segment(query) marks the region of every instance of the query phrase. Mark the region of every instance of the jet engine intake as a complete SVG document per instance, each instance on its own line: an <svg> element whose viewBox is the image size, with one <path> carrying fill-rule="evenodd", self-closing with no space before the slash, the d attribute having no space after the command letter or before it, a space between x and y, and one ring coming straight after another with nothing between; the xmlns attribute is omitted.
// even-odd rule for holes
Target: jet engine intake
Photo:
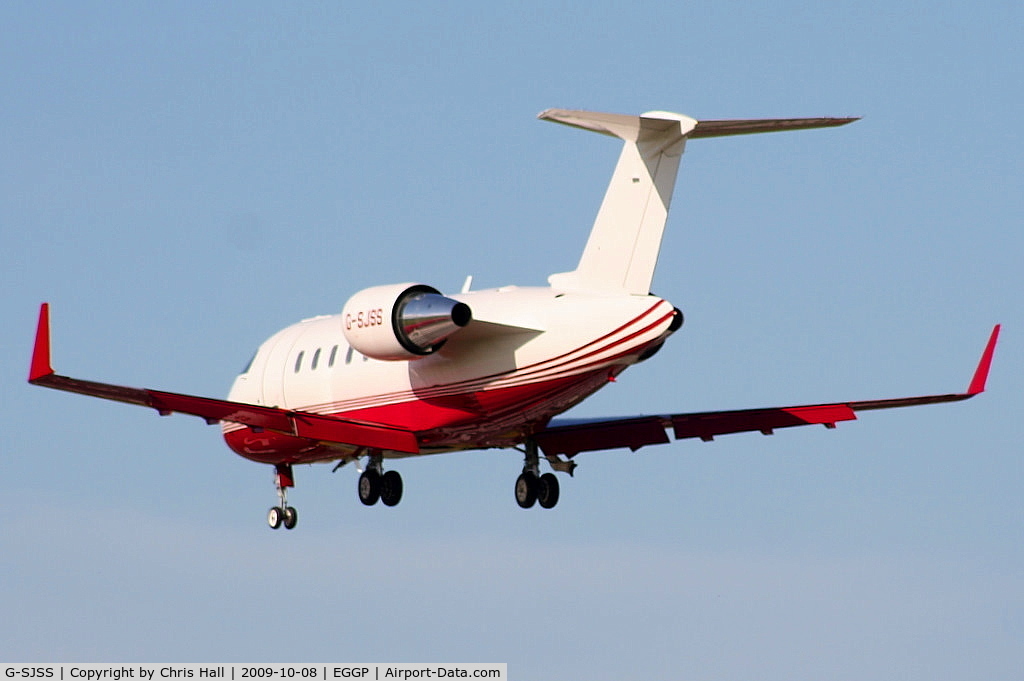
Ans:
<svg viewBox="0 0 1024 681"><path fill-rule="evenodd" d="M380 360L403 360L418 359L434 353L442 347L446 339L470 322L473 314L467 304L445 297L432 287L421 284L407 283L367 288L351 297L342 310L343 332L350 345L365 356Z"/></svg>

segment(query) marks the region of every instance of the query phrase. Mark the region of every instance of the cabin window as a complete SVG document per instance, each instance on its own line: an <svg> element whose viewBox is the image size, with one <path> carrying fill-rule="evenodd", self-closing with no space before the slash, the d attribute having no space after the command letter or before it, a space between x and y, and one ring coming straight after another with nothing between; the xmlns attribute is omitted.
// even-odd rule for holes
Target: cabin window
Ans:
<svg viewBox="0 0 1024 681"><path fill-rule="evenodd" d="M328 364L329 367L333 367L334 365L338 349L338 344L332 347L329 357Z"/></svg>
<svg viewBox="0 0 1024 681"><path fill-rule="evenodd" d="M297 373L300 371L301 366L304 355L304 351L300 351L297 357L294 368L294 372Z"/></svg>
<svg viewBox="0 0 1024 681"><path fill-rule="evenodd" d="M347 350L346 354L345 361L346 364L350 364L352 360L353 356L353 349L350 345Z"/></svg>
<svg viewBox="0 0 1024 681"><path fill-rule="evenodd" d="M319 347L314 353L311 362L311 369L316 371L321 353L321 351Z"/></svg>

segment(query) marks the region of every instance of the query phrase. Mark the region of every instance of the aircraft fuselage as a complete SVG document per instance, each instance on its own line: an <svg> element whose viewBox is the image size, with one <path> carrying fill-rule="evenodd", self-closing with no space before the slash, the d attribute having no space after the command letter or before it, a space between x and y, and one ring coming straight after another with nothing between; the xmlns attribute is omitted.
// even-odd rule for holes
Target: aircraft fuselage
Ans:
<svg viewBox="0 0 1024 681"><path fill-rule="evenodd" d="M245 372L236 378L229 400L388 425L415 432L423 454L470 448L513 446L546 425L549 419L583 400L664 341L678 326L678 313L670 303L654 296L566 292L546 287L509 287L450 295L471 308L474 320L447 340L437 353L415 359L382 361L363 356L347 342L343 327L356 321L341 314L310 318L281 330L264 343ZM364 447L299 438L227 422L222 426L227 444L237 453L254 461L301 463L356 458L365 454ZM409 454L393 451L383 453L385 459Z"/></svg>

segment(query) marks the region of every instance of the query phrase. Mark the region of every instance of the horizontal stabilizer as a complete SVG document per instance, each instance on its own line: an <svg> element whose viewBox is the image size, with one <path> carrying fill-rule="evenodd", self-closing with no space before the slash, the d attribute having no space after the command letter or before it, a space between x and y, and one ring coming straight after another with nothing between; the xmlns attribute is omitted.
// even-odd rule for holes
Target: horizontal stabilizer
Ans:
<svg viewBox="0 0 1024 681"><path fill-rule="evenodd" d="M697 124L696 120L680 114L665 112L650 112L637 116L621 114L592 112L579 110L549 109L538 114L538 118L635 142L645 133L652 135L661 134L676 129L680 137L688 133Z"/></svg>
<svg viewBox="0 0 1024 681"><path fill-rule="evenodd" d="M825 118L762 119L738 120L703 120L698 122L694 130L687 136L692 139L759 133L809 129L841 126L859 120L859 117L848 117L838 118Z"/></svg>
<svg viewBox="0 0 1024 681"><path fill-rule="evenodd" d="M684 134L690 139L831 127L836 127L857 121L860 117L822 117L800 118L756 119L697 120L678 114L656 111L643 114L639 117L630 115L559 109L549 109L538 114L539 119L561 123L570 126L624 139L636 140L641 129L654 133L668 131L675 121L692 121L692 129Z"/></svg>

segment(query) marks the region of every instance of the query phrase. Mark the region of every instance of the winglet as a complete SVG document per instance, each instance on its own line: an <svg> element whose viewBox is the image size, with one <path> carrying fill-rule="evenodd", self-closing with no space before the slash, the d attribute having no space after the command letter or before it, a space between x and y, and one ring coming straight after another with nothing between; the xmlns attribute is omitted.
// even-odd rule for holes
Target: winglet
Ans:
<svg viewBox="0 0 1024 681"><path fill-rule="evenodd" d="M40 309L36 335L30 369L29 382L33 382L39 379L54 373L50 365L50 338L49 303L42 303Z"/></svg>
<svg viewBox="0 0 1024 681"><path fill-rule="evenodd" d="M967 395L972 396L980 393L984 391L990 367L1001 326L998 324L994 327L989 339L967 391Z"/></svg>

